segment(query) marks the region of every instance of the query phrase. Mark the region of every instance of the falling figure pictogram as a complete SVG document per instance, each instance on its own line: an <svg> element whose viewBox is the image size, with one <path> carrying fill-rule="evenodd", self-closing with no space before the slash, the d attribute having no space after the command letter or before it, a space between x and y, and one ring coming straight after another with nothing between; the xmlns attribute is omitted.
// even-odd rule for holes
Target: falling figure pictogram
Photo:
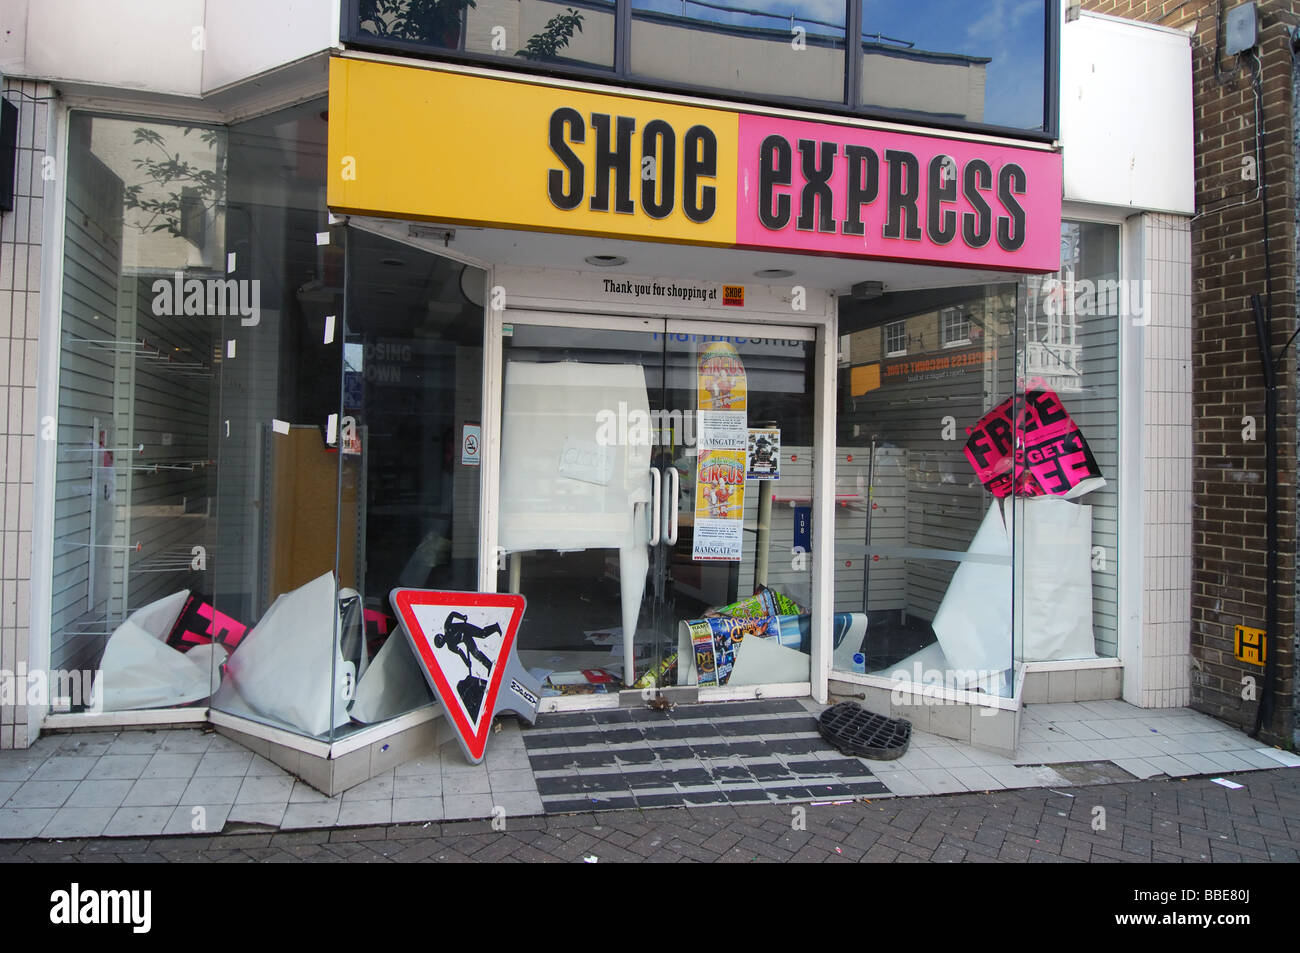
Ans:
<svg viewBox="0 0 1300 953"><path fill-rule="evenodd" d="M473 675L472 657L483 664L490 674L493 662L481 651L475 640L502 633L500 625L495 623L483 628L468 622L467 616L457 611L451 611L443 623L443 632L435 635L434 644L437 648L447 647L457 654L464 662L467 668L467 676L457 683L456 690L466 708L477 722L487 687L487 679Z"/></svg>

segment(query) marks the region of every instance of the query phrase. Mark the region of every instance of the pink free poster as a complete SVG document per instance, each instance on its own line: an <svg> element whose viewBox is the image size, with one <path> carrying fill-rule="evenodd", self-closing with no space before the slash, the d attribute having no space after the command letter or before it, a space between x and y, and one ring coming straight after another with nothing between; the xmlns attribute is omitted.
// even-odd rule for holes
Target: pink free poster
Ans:
<svg viewBox="0 0 1300 953"><path fill-rule="evenodd" d="M248 630L246 625L217 610L200 595L191 593L187 599L166 640L168 644L184 653L195 646L219 641L230 653L235 650Z"/></svg>
<svg viewBox="0 0 1300 953"><path fill-rule="evenodd" d="M807 253L1030 272L1050 272L1059 269L1062 172L1061 155L1053 151L849 126L742 114L739 120L737 244L743 247L788 249Z"/></svg>
<svg viewBox="0 0 1300 953"><path fill-rule="evenodd" d="M1036 379L1029 386L1023 395L1003 401L967 430L966 456L980 480L996 497L1058 495L1071 498L1101 487L1105 481L1085 439L1056 394Z"/></svg>

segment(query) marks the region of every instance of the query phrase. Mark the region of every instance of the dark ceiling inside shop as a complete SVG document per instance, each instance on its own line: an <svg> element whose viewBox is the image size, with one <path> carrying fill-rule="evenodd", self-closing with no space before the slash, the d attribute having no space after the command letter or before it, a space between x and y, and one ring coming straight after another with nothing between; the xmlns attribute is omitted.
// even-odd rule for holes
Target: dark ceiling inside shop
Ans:
<svg viewBox="0 0 1300 953"><path fill-rule="evenodd" d="M982 300L988 292L988 285L971 285L938 289L930 289L883 294L877 298L865 300L852 300L844 297L839 300L839 329L841 334L849 334L915 315L938 311L945 308L963 306L975 300ZM1005 285L1009 291L1015 285Z"/></svg>
<svg viewBox="0 0 1300 953"><path fill-rule="evenodd" d="M473 306L462 291L461 276L465 266L453 260L439 257L353 227L348 234L349 281L347 307L347 323L350 332L377 337L427 337L478 346L482 340L481 306ZM472 268L470 280L481 282L481 270Z"/></svg>

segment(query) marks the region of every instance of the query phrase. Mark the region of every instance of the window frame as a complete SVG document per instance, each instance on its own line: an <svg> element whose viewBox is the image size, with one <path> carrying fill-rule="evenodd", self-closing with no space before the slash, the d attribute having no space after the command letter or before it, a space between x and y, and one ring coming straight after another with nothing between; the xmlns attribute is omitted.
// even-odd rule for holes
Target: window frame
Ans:
<svg viewBox="0 0 1300 953"><path fill-rule="evenodd" d="M973 342L970 336L971 318L959 307L950 307L939 310L939 323L940 343L943 348L951 348L968 346ZM950 338L949 325L949 319L955 316L959 319L958 324L965 327L965 336L961 338Z"/></svg>
<svg viewBox="0 0 1300 953"><path fill-rule="evenodd" d="M884 324L882 330L883 337L882 348L885 358L893 358L906 356L908 352L909 338L906 326L906 318ZM898 329L901 337L901 348L890 348L891 329Z"/></svg>

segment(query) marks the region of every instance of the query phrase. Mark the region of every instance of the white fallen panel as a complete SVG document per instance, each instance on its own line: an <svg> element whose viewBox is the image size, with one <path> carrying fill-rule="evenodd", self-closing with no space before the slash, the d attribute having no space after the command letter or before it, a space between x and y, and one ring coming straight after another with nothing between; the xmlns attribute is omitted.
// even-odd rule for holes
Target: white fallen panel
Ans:
<svg viewBox="0 0 1300 953"><path fill-rule="evenodd" d="M963 561L955 572L932 623L932 627L952 669L966 673L984 673L984 677L1010 669L1012 665L1012 573L1010 540L1003 520L1001 506L995 502L989 508L967 551L990 561ZM982 676L971 675L972 681Z"/></svg>
<svg viewBox="0 0 1300 953"><path fill-rule="evenodd" d="M318 736L349 722L348 706L355 691L355 667L342 659L338 647L338 609L336 585L332 573L327 573L293 591L280 595L239 645L226 666L227 676L214 700L214 707L225 711L231 694L235 692L252 711L286 724L309 735Z"/></svg>
<svg viewBox="0 0 1300 953"><path fill-rule="evenodd" d="M754 637L746 637L736 646L735 663L728 682L730 686L802 682L810 681L810 655L781 645L775 639Z"/></svg>
<svg viewBox="0 0 1300 953"><path fill-rule="evenodd" d="M199 646L187 653L179 652L152 632L137 624L133 616L116 629L106 647L92 695L103 711L120 711L186 705L209 697L225 652L219 645Z"/></svg>
<svg viewBox="0 0 1300 953"><path fill-rule="evenodd" d="M422 706L434 704L436 700L406 640L396 631L383 644L359 681L355 699L350 714L354 720L367 724L379 722Z"/></svg>
<svg viewBox="0 0 1300 953"><path fill-rule="evenodd" d="M1021 612L1016 621L1017 656L1024 661L1042 661L1096 658L1093 628L1091 507L1048 496L1016 501L1016 518L1023 532L1016 562L1023 564L1023 591L1019 600Z"/></svg>

